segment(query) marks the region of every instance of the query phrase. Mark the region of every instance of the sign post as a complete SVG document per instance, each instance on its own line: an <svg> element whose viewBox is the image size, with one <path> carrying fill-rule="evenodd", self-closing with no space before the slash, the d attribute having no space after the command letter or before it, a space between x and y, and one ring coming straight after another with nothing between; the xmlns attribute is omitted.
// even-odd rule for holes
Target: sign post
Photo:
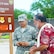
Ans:
<svg viewBox="0 0 54 54"><path fill-rule="evenodd" d="M10 33L10 40L9 38L10 46L10 54L13 54L13 49L12 38L12 33Z"/></svg>
<svg viewBox="0 0 54 54"><path fill-rule="evenodd" d="M13 3L14 5L13 0L0 0L0 33L7 32L11 33L10 34L10 40L9 38L10 46L10 54L13 54L13 50L12 39L12 33L14 30L14 16L13 5Z"/></svg>

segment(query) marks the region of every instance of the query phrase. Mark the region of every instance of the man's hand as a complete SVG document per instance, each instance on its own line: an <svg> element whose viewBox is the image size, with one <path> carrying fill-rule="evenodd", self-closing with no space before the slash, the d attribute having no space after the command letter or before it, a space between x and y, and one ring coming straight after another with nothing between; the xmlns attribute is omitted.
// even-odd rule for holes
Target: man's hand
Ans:
<svg viewBox="0 0 54 54"><path fill-rule="evenodd" d="M37 49L36 46L31 47L30 50L30 54L33 54L37 51L42 51L48 48L48 45L41 45L43 46L39 46Z"/></svg>
<svg viewBox="0 0 54 54"><path fill-rule="evenodd" d="M17 46L21 46L20 42L17 42L16 44Z"/></svg>
<svg viewBox="0 0 54 54"><path fill-rule="evenodd" d="M17 45L22 46L28 46L30 44L27 42L18 42Z"/></svg>
<svg viewBox="0 0 54 54"><path fill-rule="evenodd" d="M34 46L30 48L30 54L35 54L36 50L36 46Z"/></svg>
<svg viewBox="0 0 54 54"><path fill-rule="evenodd" d="M21 42L19 43L23 46L28 46L30 44L27 42Z"/></svg>

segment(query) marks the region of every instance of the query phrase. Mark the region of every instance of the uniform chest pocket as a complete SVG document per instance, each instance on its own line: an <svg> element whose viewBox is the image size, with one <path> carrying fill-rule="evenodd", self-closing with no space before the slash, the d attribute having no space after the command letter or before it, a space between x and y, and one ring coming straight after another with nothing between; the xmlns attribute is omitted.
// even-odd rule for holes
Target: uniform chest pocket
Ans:
<svg viewBox="0 0 54 54"><path fill-rule="evenodd" d="M26 37L29 41L30 39L31 41L32 37L31 35L27 35Z"/></svg>
<svg viewBox="0 0 54 54"><path fill-rule="evenodd" d="M22 37L18 35L17 38L20 39Z"/></svg>
<svg viewBox="0 0 54 54"><path fill-rule="evenodd" d="M31 35L33 34L29 31L25 34L30 35Z"/></svg>

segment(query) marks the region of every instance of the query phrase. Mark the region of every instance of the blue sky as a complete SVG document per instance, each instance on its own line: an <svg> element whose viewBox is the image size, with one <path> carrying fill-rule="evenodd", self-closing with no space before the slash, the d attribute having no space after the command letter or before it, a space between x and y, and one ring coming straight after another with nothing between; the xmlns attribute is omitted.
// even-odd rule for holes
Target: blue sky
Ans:
<svg viewBox="0 0 54 54"><path fill-rule="evenodd" d="M18 9L22 9L28 11L30 10L31 4L32 4L34 0L14 0L14 10L15 8Z"/></svg>

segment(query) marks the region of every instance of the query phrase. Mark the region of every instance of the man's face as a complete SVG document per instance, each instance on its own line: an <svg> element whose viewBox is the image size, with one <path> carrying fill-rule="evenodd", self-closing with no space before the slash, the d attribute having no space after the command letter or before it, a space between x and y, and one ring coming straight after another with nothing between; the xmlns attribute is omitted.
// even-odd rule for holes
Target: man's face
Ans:
<svg viewBox="0 0 54 54"><path fill-rule="evenodd" d="M39 28L40 28L40 24L39 20L34 19L34 25Z"/></svg>
<svg viewBox="0 0 54 54"><path fill-rule="evenodd" d="M23 27L27 25L27 21L26 20L24 21L20 21L19 24L22 28Z"/></svg>

